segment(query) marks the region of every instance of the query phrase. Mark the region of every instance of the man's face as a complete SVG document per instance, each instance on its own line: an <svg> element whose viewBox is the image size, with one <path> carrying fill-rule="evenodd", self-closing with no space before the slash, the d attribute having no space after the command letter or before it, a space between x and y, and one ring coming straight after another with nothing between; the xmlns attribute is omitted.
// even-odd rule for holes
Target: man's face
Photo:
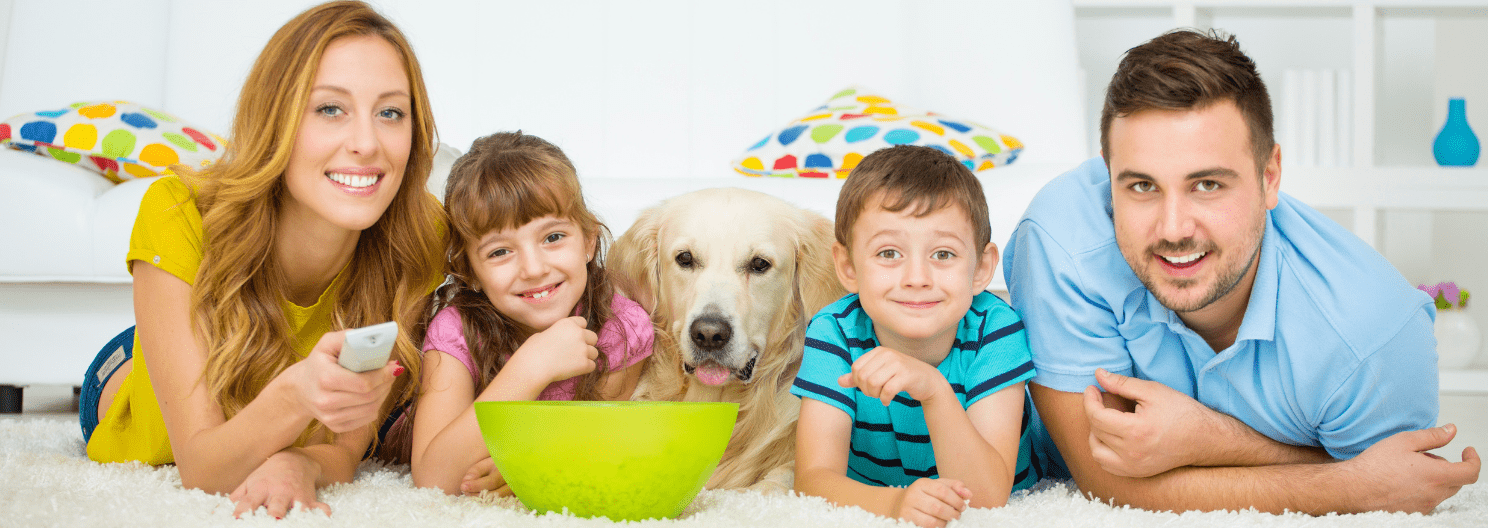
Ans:
<svg viewBox="0 0 1488 528"><path fill-rule="evenodd" d="M1108 134L1109 152L1104 153L1112 178L1113 218L1118 245L1126 261L1144 285L1165 306L1181 314L1199 311L1226 297L1244 281L1257 259L1268 210L1276 205L1280 171L1280 152L1274 148L1263 174L1258 174L1247 126L1234 102L1224 101L1196 110L1145 110L1112 120ZM1239 295L1248 299L1248 289Z"/></svg>

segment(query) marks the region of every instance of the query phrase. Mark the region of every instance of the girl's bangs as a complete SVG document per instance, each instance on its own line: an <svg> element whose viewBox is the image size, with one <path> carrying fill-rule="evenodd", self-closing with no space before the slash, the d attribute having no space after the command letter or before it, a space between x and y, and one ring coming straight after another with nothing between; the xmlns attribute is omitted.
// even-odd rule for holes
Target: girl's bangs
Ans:
<svg viewBox="0 0 1488 528"><path fill-rule="evenodd" d="M560 177L528 173L505 178L484 178L471 193L462 193L460 199L451 204L451 220L461 237L467 240L476 240L492 231L514 229L540 218L550 215L561 218L571 218L578 206L575 202L578 190L569 191Z"/></svg>

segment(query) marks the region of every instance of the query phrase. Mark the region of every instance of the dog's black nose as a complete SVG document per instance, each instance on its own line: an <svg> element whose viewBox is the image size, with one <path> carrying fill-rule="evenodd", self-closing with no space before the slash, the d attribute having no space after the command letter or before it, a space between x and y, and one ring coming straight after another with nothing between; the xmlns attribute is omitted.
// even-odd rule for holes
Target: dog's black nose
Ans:
<svg viewBox="0 0 1488 528"><path fill-rule="evenodd" d="M690 327L690 335L693 342L700 350L711 351L722 349L730 341L732 334L731 326L724 318L716 316L706 315L694 320Z"/></svg>

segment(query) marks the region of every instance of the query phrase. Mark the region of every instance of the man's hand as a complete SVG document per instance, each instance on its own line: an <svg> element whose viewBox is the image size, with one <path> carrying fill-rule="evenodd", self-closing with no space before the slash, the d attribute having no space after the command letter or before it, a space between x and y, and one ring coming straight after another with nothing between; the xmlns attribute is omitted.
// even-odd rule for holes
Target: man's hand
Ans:
<svg viewBox="0 0 1488 528"><path fill-rule="evenodd" d="M1481 469L1481 461L1474 447L1463 449L1461 462L1453 463L1426 451L1444 446L1452 440L1457 431L1455 425L1449 424L1441 427L1398 433L1378 442L1351 460L1344 462L1355 476L1348 484L1357 484L1359 511L1382 511L1416 513L1428 513L1443 501L1452 496L1463 486L1476 482Z"/></svg>
<svg viewBox="0 0 1488 528"><path fill-rule="evenodd" d="M1181 466L1208 465L1202 455L1203 446L1211 445L1213 431L1223 426L1221 415L1192 398L1160 383L1123 376L1098 369L1095 378L1107 392L1135 402L1135 412L1127 412L1106 406L1102 394L1093 386L1087 387L1084 396L1085 411L1090 424L1089 441L1093 458L1109 473L1123 477L1146 478Z"/></svg>
<svg viewBox="0 0 1488 528"><path fill-rule="evenodd" d="M924 403L942 391L949 392L949 384L936 368L918 359L885 347L878 347L854 361L851 372L838 378L838 384L843 387L858 387L865 395L880 400L886 407L899 392L907 392L911 398Z"/></svg>
<svg viewBox="0 0 1488 528"><path fill-rule="evenodd" d="M962 482L952 479L937 479L921 478L902 490L894 507L895 516L899 519L908 521L925 528L942 528L949 522L957 519L967 506L966 502L973 494Z"/></svg>

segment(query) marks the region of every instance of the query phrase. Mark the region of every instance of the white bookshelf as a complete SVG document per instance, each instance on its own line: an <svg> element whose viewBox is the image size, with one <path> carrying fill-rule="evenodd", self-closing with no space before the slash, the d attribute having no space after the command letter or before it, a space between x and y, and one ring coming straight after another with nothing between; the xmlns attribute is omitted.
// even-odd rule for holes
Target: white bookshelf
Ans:
<svg viewBox="0 0 1488 528"><path fill-rule="evenodd" d="M1087 81L1087 116L1099 115L1100 93L1114 68L1115 55L1172 27L1214 28L1216 20L1250 23L1251 32L1238 33L1243 47L1267 49L1271 54L1256 59L1261 69L1293 58L1286 53L1326 55L1325 64L1311 64L1351 71L1352 97L1352 133L1340 132L1336 141L1348 141L1350 168L1297 167L1288 161L1299 159L1283 152L1282 190L1333 216L1385 255L1408 279L1429 282L1442 278L1455 280L1478 295L1472 309L1481 329L1488 330L1488 248L1488 223L1481 220L1467 228L1438 221L1439 214L1488 213L1488 121L1469 119L1485 150L1476 168L1442 168L1428 162L1430 143L1441 123L1439 115L1429 132L1424 127L1439 101L1431 101L1429 110L1418 103L1403 110L1387 79L1386 24L1424 20L1435 26L1443 21L1488 20L1488 0L1073 0L1078 28L1099 28L1097 34L1077 34ZM1441 392L1488 396L1488 368L1481 364L1475 369L1441 371ZM1280 79L1262 72L1272 90L1273 105L1278 102ZM1439 96L1427 81L1408 96ZM1427 46L1427 56L1419 58L1425 68L1441 67L1430 54L1439 52ZM1256 20L1271 22L1277 28L1255 37ZM1396 121L1403 114L1416 120L1414 129ZM1488 105L1488 100L1468 98L1470 107ZM1444 61L1463 60L1460 55L1439 57ZM1413 162L1400 166L1400 158L1411 158ZM1392 46L1400 46L1400 37L1392 37ZM1342 51L1321 53L1310 48Z"/></svg>

